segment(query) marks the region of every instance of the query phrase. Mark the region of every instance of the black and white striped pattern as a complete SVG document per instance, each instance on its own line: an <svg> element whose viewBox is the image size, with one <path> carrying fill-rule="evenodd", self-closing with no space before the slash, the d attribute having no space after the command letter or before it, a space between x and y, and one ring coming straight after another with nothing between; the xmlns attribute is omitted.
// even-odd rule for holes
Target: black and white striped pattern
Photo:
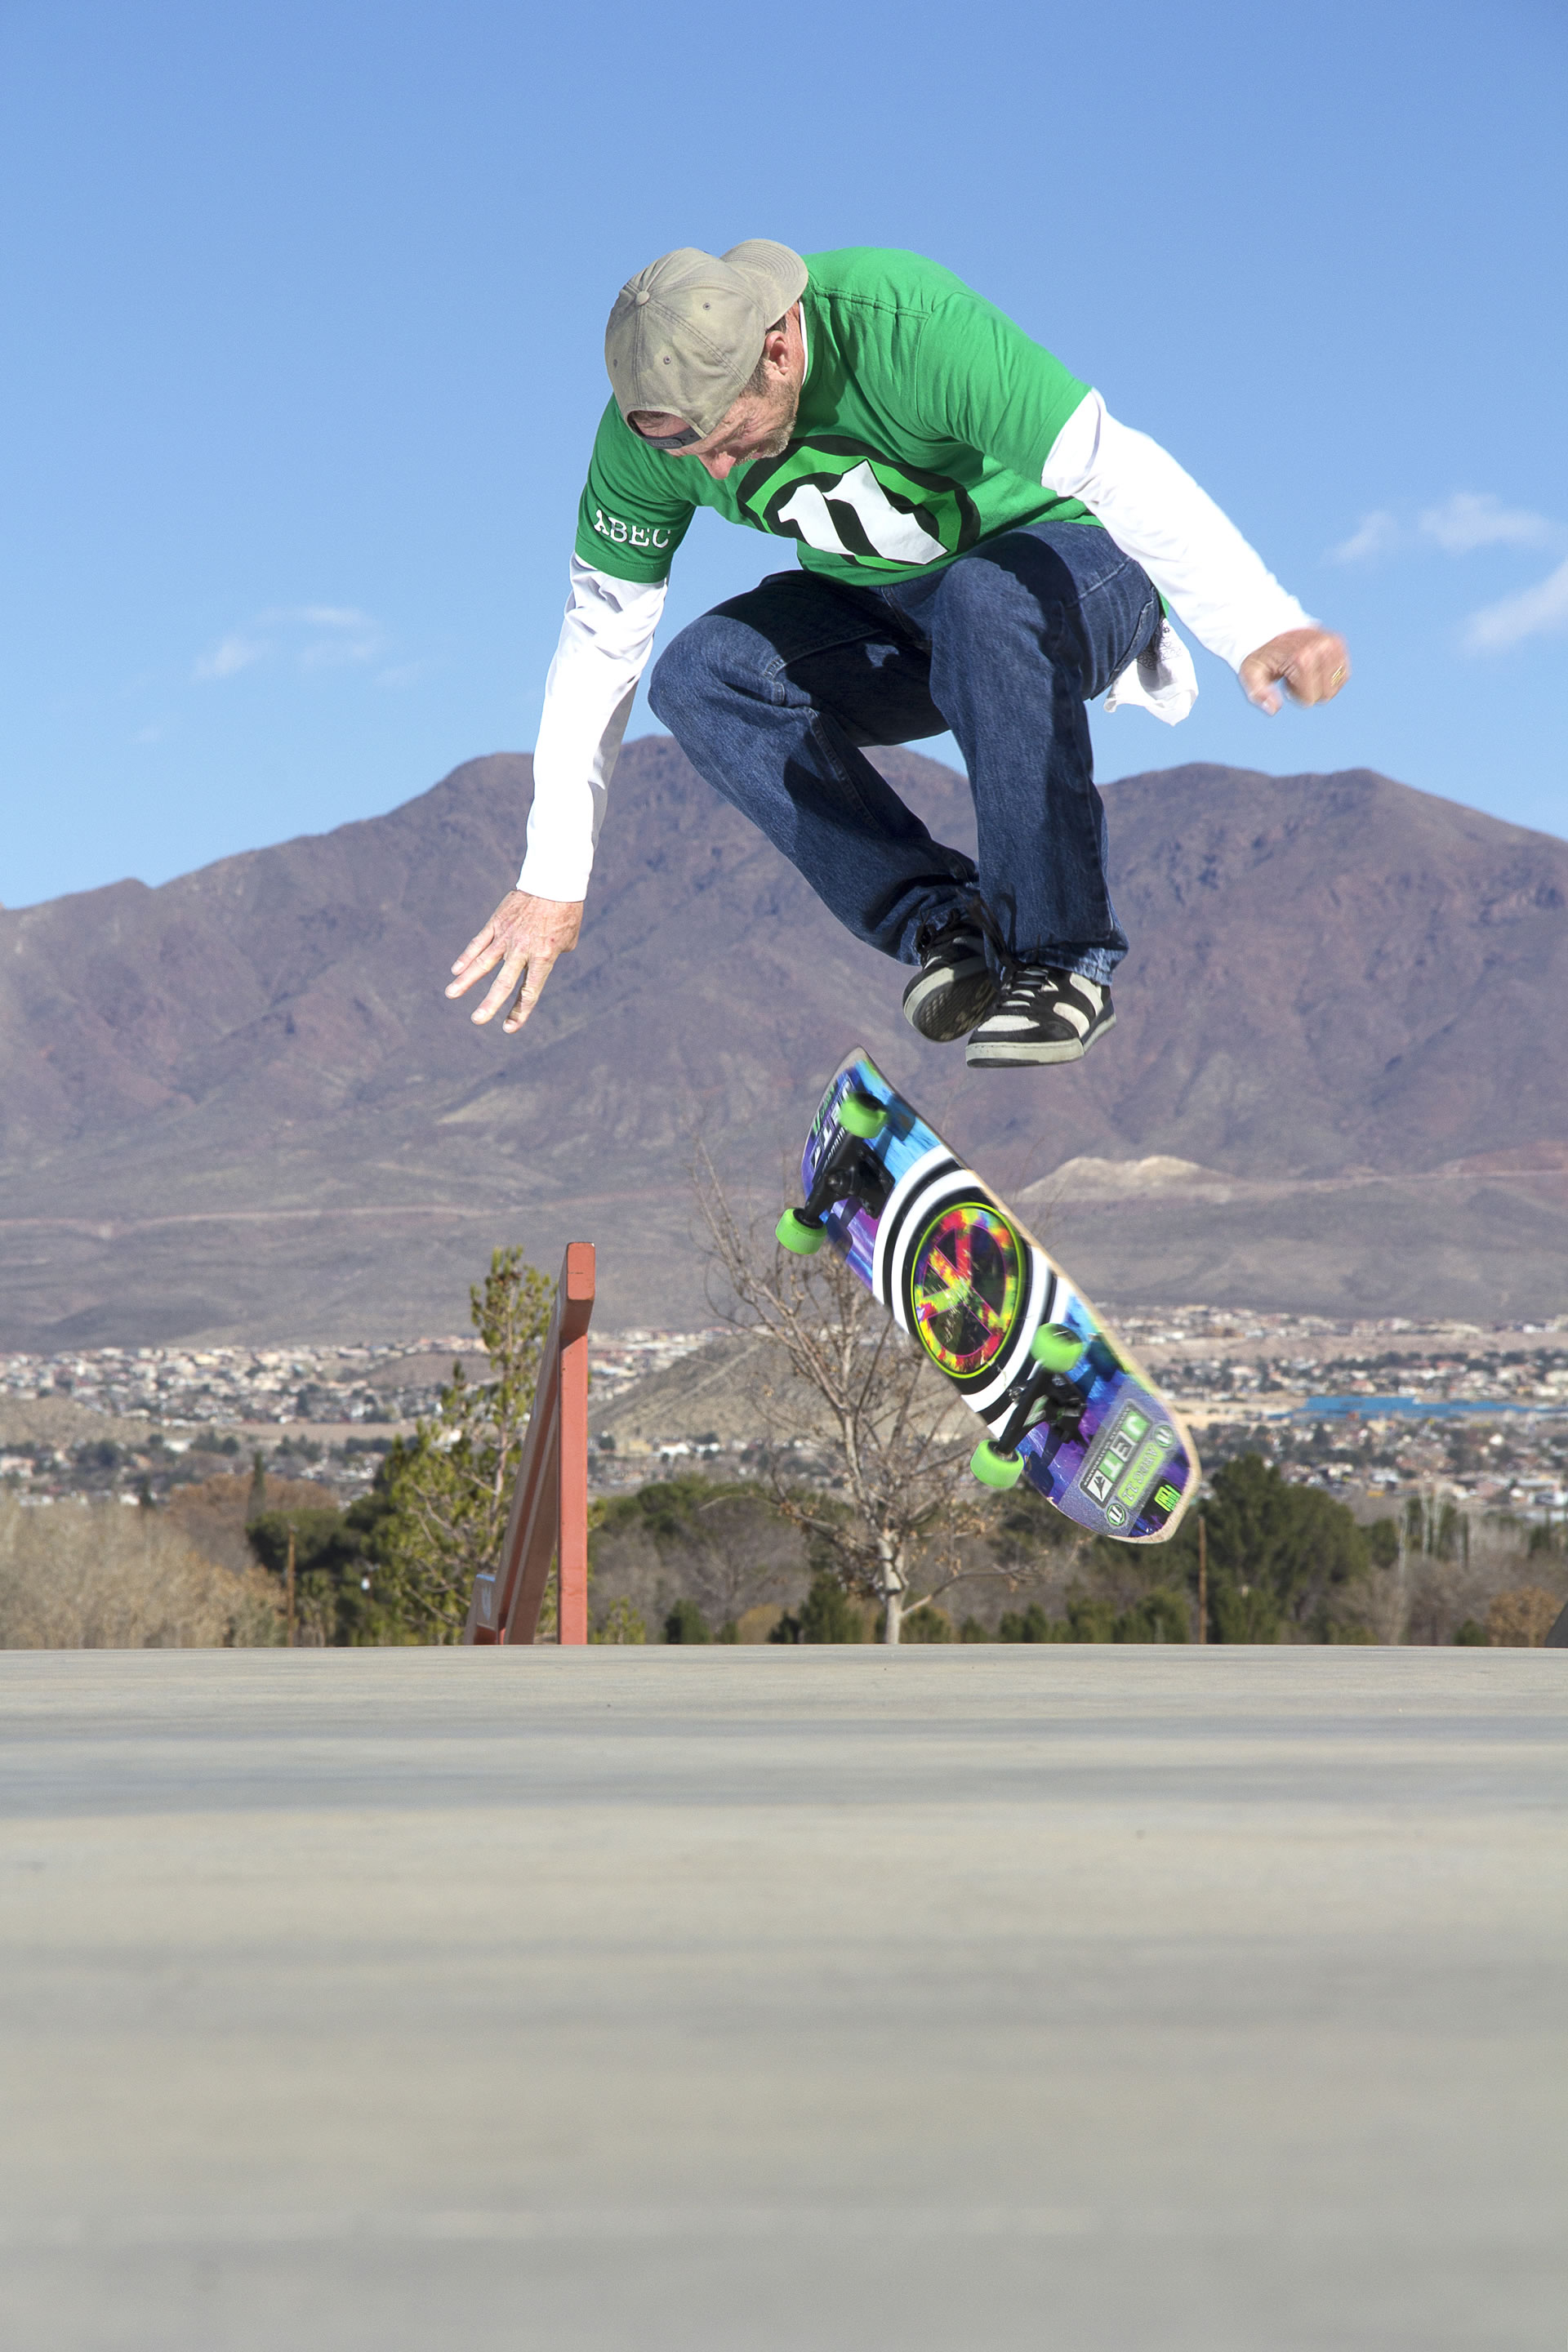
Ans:
<svg viewBox="0 0 1568 2352"><path fill-rule="evenodd" d="M979 1067L1079 1061L1100 1034L1115 1024L1115 1015L1109 989L1085 977L1044 967L1022 965L1015 967L998 1003L969 1035L966 1064Z"/></svg>

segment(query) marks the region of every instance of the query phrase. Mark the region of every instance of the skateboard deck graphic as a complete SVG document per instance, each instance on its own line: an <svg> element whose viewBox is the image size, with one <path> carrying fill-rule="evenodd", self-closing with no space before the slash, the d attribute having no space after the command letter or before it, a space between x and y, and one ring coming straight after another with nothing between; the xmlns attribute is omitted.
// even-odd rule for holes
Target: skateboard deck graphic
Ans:
<svg viewBox="0 0 1568 2352"><path fill-rule="evenodd" d="M1058 1510L1083 1528L1124 1542L1161 1543L1173 1534L1199 1483L1197 1451L1177 1412L1029 1231L858 1049L828 1082L801 1160L805 1209L785 1211L777 1229L781 1244L805 1255L827 1241L952 1384L986 1428L972 1465L981 1482L1005 1489L1025 1478Z"/></svg>

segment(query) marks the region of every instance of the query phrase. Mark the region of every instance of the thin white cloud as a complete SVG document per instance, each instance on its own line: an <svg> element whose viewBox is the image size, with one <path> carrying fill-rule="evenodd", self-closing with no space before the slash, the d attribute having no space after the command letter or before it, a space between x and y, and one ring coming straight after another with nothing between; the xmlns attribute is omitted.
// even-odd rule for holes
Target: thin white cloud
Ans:
<svg viewBox="0 0 1568 2352"><path fill-rule="evenodd" d="M1568 632L1568 561L1564 561L1542 583L1478 610L1467 623L1463 641L1468 651L1475 653L1502 652L1531 637Z"/></svg>
<svg viewBox="0 0 1568 2352"><path fill-rule="evenodd" d="M309 670L344 667L374 661L380 651L380 635L374 618L357 608L310 604L266 616L296 636L295 652L300 667Z"/></svg>
<svg viewBox="0 0 1568 2352"><path fill-rule="evenodd" d="M230 677L265 658L270 648L265 641L233 634L223 638L210 653L199 658L195 666L194 676L198 680L212 680Z"/></svg>
<svg viewBox="0 0 1568 2352"><path fill-rule="evenodd" d="M1448 552L1461 555L1489 545L1539 545L1555 536L1548 519L1529 510L1505 508L1495 495L1456 492L1439 506L1424 510L1417 520L1420 532Z"/></svg>
<svg viewBox="0 0 1568 2352"><path fill-rule="evenodd" d="M314 628L361 633L374 629L374 625L370 616L355 608L318 605L300 607L292 617Z"/></svg>
<svg viewBox="0 0 1568 2352"><path fill-rule="evenodd" d="M255 635L232 634L195 664L195 676L201 680L226 679L274 655L280 655L300 669L310 671L373 663L383 650L380 632L374 618L357 608L323 604L308 604L296 607L269 608L256 617Z"/></svg>
<svg viewBox="0 0 1568 2352"><path fill-rule="evenodd" d="M1328 560L1338 563L1353 564L1370 562L1389 551L1400 542L1404 533L1395 517L1391 511L1380 509L1368 513L1351 537L1329 551Z"/></svg>

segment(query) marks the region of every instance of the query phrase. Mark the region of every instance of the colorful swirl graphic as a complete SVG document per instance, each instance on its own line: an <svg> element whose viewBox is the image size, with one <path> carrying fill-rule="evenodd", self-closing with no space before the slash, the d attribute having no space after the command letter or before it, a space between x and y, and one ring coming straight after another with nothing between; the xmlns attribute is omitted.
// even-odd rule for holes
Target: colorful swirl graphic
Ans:
<svg viewBox="0 0 1568 2352"><path fill-rule="evenodd" d="M933 1361L953 1380L969 1380L988 1370L1010 1339L1025 1287L1026 1255L1014 1229L993 1205L976 1201L962 1201L946 1206L922 1233L912 1255L909 1278L910 1322Z"/></svg>

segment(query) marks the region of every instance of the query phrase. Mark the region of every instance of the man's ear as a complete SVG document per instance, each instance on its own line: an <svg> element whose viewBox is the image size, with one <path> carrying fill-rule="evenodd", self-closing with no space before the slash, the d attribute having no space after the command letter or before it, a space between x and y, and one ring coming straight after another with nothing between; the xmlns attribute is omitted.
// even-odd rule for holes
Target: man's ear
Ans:
<svg viewBox="0 0 1568 2352"><path fill-rule="evenodd" d="M783 371L787 367L789 349L789 331L791 320L798 312L798 303L776 326L769 329L764 336L763 353L773 370Z"/></svg>

